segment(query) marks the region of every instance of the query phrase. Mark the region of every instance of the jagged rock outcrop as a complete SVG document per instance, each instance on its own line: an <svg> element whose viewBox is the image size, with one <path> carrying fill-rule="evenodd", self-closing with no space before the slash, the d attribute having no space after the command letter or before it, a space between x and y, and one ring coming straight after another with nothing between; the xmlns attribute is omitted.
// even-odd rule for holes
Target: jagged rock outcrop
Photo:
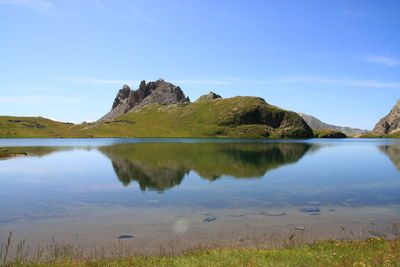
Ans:
<svg viewBox="0 0 400 267"><path fill-rule="evenodd" d="M392 109L389 114L382 118L375 126L372 132L379 135L386 134L395 133L399 131L400 131L400 100L398 100L396 104Z"/></svg>
<svg viewBox="0 0 400 267"><path fill-rule="evenodd" d="M214 93L215 92L210 92L209 94L203 95L198 98L195 102L196 103L203 103L212 101L219 98L223 98L219 95Z"/></svg>
<svg viewBox="0 0 400 267"><path fill-rule="evenodd" d="M342 126L337 126L325 123L313 116L302 113L298 113L303 119L312 129L323 130L331 130L344 133L344 134L349 135L359 135L368 132L367 130L363 130L361 129Z"/></svg>
<svg viewBox="0 0 400 267"><path fill-rule="evenodd" d="M111 120L128 112L134 111L138 110L147 105L153 103L164 105L181 104L190 102L189 98L185 96L183 92L179 86L176 86L161 79L154 82L148 82L142 81L138 89L133 91L128 85L124 85L122 89L120 89L113 103L111 111L98 120L103 121Z"/></svg>

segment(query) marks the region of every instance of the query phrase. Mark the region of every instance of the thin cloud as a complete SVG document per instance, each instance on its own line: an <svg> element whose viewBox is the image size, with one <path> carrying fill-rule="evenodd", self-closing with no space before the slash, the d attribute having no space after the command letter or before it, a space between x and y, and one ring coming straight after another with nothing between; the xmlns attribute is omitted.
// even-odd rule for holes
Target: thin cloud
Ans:
<svg viewBox="0 0 400 267"><path fill-rule="evenodd" d="M109 79L92 79L88 78L90 79L74 79L69 82L85 83L88 84L108 85L119 85L121 86L125 84L131 84L129 85L138 84L141 82L138 80L127 80Z"/></svg>
<svg viewBox="0 0 400 267"><path fill-rule="evenodd" d="M323 84L337 85L346 86L369 87L380 88L389 88L400 89L400 82L388 82L373 80L368 80L346 79L340 79L324 78L312 76L305 76L299 75L297 76L291 76L285 77L281 79L276 80L276 82L285 83L300 83Z"/></svg>
<svg viewBox="0 0 400 267"><path fill-rule="evenodd" d="M104 3L103 1L99 0L94 0L93 3L95 7L100 13L113 19L118 21L125 22L137 21L147 23L152 23L157 22L155 18L148 15L135 9L135 8L131 7L126 10L124 10L124 14L119 11L117 11L112 8Z"/></svg>
<svg viewBox="0 0 400 267"><path fill-rule="evenodd" d="M291 75L276 79L268 79L262 80L258 79L250 80L252 79L230 78L218 80L210 79L211 80L205 79L194 80L188 79L169 79L165 81L179 85L194 85L217 86L257 85L274 86L278 84L291 83L319 84L343 86L360 87L383 88L400 89L400 82L391 82L375 80L345 79L328 78L309 75ZM142 80L129 80L107 79L85 79L82 78L70 80L68 82L79 83L122 86L123 84L127 84L131 86L139 85Z"/></svg>
<svg viewBox="0 0 400 267"><path fill-rule="evenodd" d="M140 12L133 8L130 9L132 15L136 20L147 23L152 23L156 22L156 20L155 18L148 15L142 12Z"/></svg>
<svg viewBox="0 0 400 267"><path fill-rule="evenodd" d="M80 79L74 79L73 83L74 82L83 83L93 84L106 85L117 85L121 86L124 84L135 85L139 85L141 81L142 80L131 80L109 79L96 79L88 78L86 79L82 78ZM167 80L165 81L173 83L177 85L183 84L194 85L192 84L207 85L229 85L234 84L230 81L216 80L190 80L182 79L184 80L176 79L170 79L172 80Z"/></svg>
<svg viewBox="0 0 400 267"><path fill-rule="evenodd" d="M400 65L400 60L398 59L388 57L376 56L368 56L364 58L363 57L363 61L379 64L389 66L393 66Z"/></svg>
<svg viewBox="0 0 400 267"><path fill-rule="evenodd" d="M207 80L172 80L171 82L178 84L191 84L208 85L232 85L233 83L229 81L208 80Z"/></svg>
<svg viewBox="0 0 400 267"><path fill-rule="evenodd" d="M108 7L100 1L98 0L93 1L94 5L102 14L107 16L113 19L124 22L128 21L129 19L128 17L124 15L119 12L117 12Z"/></svg>
<svg viewBox="0 0 400 267"><path fill-rule="evenodd" d="M53 9L53 5L50 1L44 0L0 0L0 4L5 5L20 7L26 8L37 11L44 14L51 15L55 15L54 11L51 9Z"/></svg>
<svg viewBox="0 0 400 267"><path fill-rule="evenodd" d="M5 97L1 96L0 99L0 104L5 105L37 105L53 103L76 103L85 101L85 99L81 98L75 98L56 96L31 95L29 96L30 95L26 96L7 96Z"/></svg>

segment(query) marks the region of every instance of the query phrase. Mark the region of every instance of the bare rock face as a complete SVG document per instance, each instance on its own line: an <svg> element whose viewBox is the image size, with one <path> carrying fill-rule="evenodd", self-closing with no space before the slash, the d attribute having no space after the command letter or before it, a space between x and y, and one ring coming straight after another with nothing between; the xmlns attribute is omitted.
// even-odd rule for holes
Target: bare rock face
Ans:
<svg viewBox="0 0 400 267"><path fill-rule="evenodd" d="M189 98L185 96L181 88L176 86L161 79L154 82L148 82L142 81L138 89L133 91L128 85L124 85L122 89L120 89L113 103L111 111L98 120L103 121L111 120L128 112L134 111L138 110L147 105L153 103L157 103L163 105L168 105L186 103L190 102Z"/></svg>
<svg viewBox="0 0 400 267"><path fill-rule="evenodd" d="M392 109L389 114L382 118L375 126L372 132L379 135L384 134L388 134L396 132L400 130L400 100L398 100L396 104Z"/></svg>
<svg viewBox="0 0 400 267"><path fill-rule="evenodd" d="M203 103L212 101L219 98L223 98L219 95L214 93L215 92L210 92L209 94L203 95L198 98L195 102L196 103Z"/></svg>

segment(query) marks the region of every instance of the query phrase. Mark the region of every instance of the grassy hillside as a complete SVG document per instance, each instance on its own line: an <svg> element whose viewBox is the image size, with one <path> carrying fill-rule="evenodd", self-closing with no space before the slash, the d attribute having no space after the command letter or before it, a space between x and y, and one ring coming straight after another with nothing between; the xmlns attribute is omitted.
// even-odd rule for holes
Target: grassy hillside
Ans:
<svg viewBox="0 0 400 267"><path fill-rule="evenodd" d="M377 135L372 133L368 133L361 136L359 137L364 138L400 138L400 132L396 132L396 133L389 134Z"/></svg>
<svg viewBox="0 0 400 267"><path fill-rule="evenodd" d="M245 138L253 138L312 137L312 131L296 113L283 110L274 106L266 104L263 99L255 97L235 97L226 99L216 99L210 102L200 103L193 103L182 106L176 105L164 106L156 104L151 104L136 112L130 112L110 122L104 122L85 128L85 132L94 136L110 137L114 136L127 137L131 136L142 137L222 137Z"/></svg>
<svg viewBox="0 0 400 267"><path fill-rule="evenodd" d="M313 137L312 131L308 126L296 113L284 110L266 103L263 99L256 97L233 97L235 98L219 99L202 103L192 103L184 105L166 105L150 104L138 111L125 114L111 121L76 125L54 121L38 117L0 117L0 137L208 137L253 138L308 138Z"/></svg>
<svg viewBox="0 0 400 267"><path fill-rule="evenodd" d="M347 136L342 132L334 130L328 129L321 130L317 129L312 129L315 138L346 138Z"/></svg>
<svg viewBox="0 0 400 267"><path fill-rule="evenodd" d="M27 138L36 137L69 137L73 135L73 131L71 130L75 125L68 123L64 123L40 117L26 117L4 116L0 116L0 138L29 137Z"/></svg>

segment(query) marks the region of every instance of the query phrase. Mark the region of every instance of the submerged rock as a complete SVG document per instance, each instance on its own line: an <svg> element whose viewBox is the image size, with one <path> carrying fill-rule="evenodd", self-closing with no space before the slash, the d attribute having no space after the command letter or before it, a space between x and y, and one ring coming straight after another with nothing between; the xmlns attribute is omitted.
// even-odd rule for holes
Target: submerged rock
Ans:
<svg viewBox="0 0 400 267"><path fill-rule="evenodd" d="M298 211L303 212L314 212L312 213L320 212L320 209L318 207L314 206L302 206L304 207L300 207L299 206Z"/></svg>
<svg viewBox="0 0 400 267"><path fill-rule="evenodd" d="M130 239L136 237L132 235L121 235L117 238L120 239Z"/></svg>
<svg viewBox="0 0 400 267"><path fill-rule="evenodd" d="M276 210L269 210L264 213L263 214L263 215L270 216L282 216L286 215L286 213L282 211Z"/></svg>
<svg viewBox="0 0 400 267"><path fill-rule="evenodd" d="M213 217L208 217L204 219L203 218L203 222L211 222L216 220L217 219L214 215Z"/></svg>

